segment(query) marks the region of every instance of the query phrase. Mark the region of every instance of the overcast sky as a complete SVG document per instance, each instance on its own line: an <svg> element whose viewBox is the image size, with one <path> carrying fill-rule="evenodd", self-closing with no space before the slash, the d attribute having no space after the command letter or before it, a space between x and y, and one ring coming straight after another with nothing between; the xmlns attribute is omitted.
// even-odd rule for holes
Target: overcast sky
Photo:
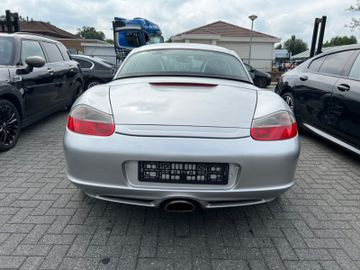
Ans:
<svg viewBox="0 0 360 270"><path fill-rule="evenodd" d="M254 30L262 32L279 37L283 41L287 39L293 34L310 44L314 19L323 15L329 16L325 34L325 40L337 35L355 35L360 42L360 30L351 31L344 25L350 23L352 16L360 17L360 12L355 14L346 9L357 0L304 0L300 1L288 0L178 0L0 0L0 13L4 13L5 9L18 12L21 16L49 22L72 33L76 33L76 29L85 26L92 26L104 32L107 38L112 38L111 23L114 16L127 18L144 17L158 24L167 39L172 35L219 20L235 24L243 27L250 28L250 21L247 16L255 13L258 17L254 24Z"/></svg>

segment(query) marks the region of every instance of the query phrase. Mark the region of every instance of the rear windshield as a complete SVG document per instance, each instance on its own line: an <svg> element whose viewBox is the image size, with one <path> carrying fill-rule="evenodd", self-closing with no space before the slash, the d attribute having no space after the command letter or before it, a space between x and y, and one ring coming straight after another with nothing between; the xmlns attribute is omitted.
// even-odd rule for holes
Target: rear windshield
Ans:
<svg viewBox="0 0 360 270"><path fill-rule="evenodd" d="M0 65L13 65L14 63L14 42L13 38L5 37L0 37Z"/></svg>
<svg viewBox="0 0 360 270"><path fill-rule="evenodd" d="M94 59L95 59L103 64L107 65L108 66L114 67L115 65L112 63L104 59L98 57L94 57Z"/></svg>
<svg viewBox="0 0 360 270"><path fill-rule="evenodd" d="M188 49L162 49L160 50L155 50L139 52L130 56L124 63L116 78L139 76L189 76L212 77L238 80L250 82L247 72L239 60L234 56L224 53L211 51Z"/></svg>

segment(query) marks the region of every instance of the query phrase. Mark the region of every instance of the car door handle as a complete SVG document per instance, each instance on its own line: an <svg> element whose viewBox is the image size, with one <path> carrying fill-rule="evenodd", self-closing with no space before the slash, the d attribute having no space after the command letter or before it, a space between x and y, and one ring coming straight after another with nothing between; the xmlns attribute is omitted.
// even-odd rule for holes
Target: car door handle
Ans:
<svg viewBox="0 0 360 270"><path fill-rule="evenodd" d="M47 70L50 75L53 75L54 73L54 69L50 68L47 69Z"/></svg>
<svg viewBox="0 0 360 270"><path fill-rule="evenodd" d="M350 90L350 86L346 84L341 84L337 86L337 89L340 91L345 92Z"/></svg>
<svg viewBox="0 0 360 270"><path fill-rule="evenodd" d="M304 81L308 80L308 76L304 75L300 77L301 82L302 81Z"/></svg>

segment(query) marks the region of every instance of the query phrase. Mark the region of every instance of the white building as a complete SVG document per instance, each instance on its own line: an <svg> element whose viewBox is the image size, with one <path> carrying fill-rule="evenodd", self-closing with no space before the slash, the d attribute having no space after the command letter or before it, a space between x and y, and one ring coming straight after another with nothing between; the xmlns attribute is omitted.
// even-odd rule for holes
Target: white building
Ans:
<svg viewBox="0 0 360 270"><path fill-rule="evenodd" d="M280 42L280 39L276 37L262 33L254 31L221 21L218 21L213 23L187 31L171 37L171 42L182 42L208 44L221 46L235 51L244 62L249 63L250 40L252 39L250 65L257 69L268 72L271 71L274 58L274 44Z"/></svg>

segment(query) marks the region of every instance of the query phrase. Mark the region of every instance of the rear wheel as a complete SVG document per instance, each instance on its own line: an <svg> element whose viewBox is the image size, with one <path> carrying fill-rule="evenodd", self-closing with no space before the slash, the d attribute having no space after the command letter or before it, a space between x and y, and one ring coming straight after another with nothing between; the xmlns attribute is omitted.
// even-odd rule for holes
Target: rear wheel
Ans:
<svg viewBox="0 0 360 270"><path fill-rule="evenodd" d="M91 81L87 82L86 87L86 89L88 89L94 86L101 84L101 82L97 80L89 80Z"/></svg>
<svg viewBox="0 0 360 270"><path fill-rule="evenodd" d="M16 107L10 102L8 100L0 99L0 151L7 151L15 146L19 137L21 125L20 115Z"/></svg>

